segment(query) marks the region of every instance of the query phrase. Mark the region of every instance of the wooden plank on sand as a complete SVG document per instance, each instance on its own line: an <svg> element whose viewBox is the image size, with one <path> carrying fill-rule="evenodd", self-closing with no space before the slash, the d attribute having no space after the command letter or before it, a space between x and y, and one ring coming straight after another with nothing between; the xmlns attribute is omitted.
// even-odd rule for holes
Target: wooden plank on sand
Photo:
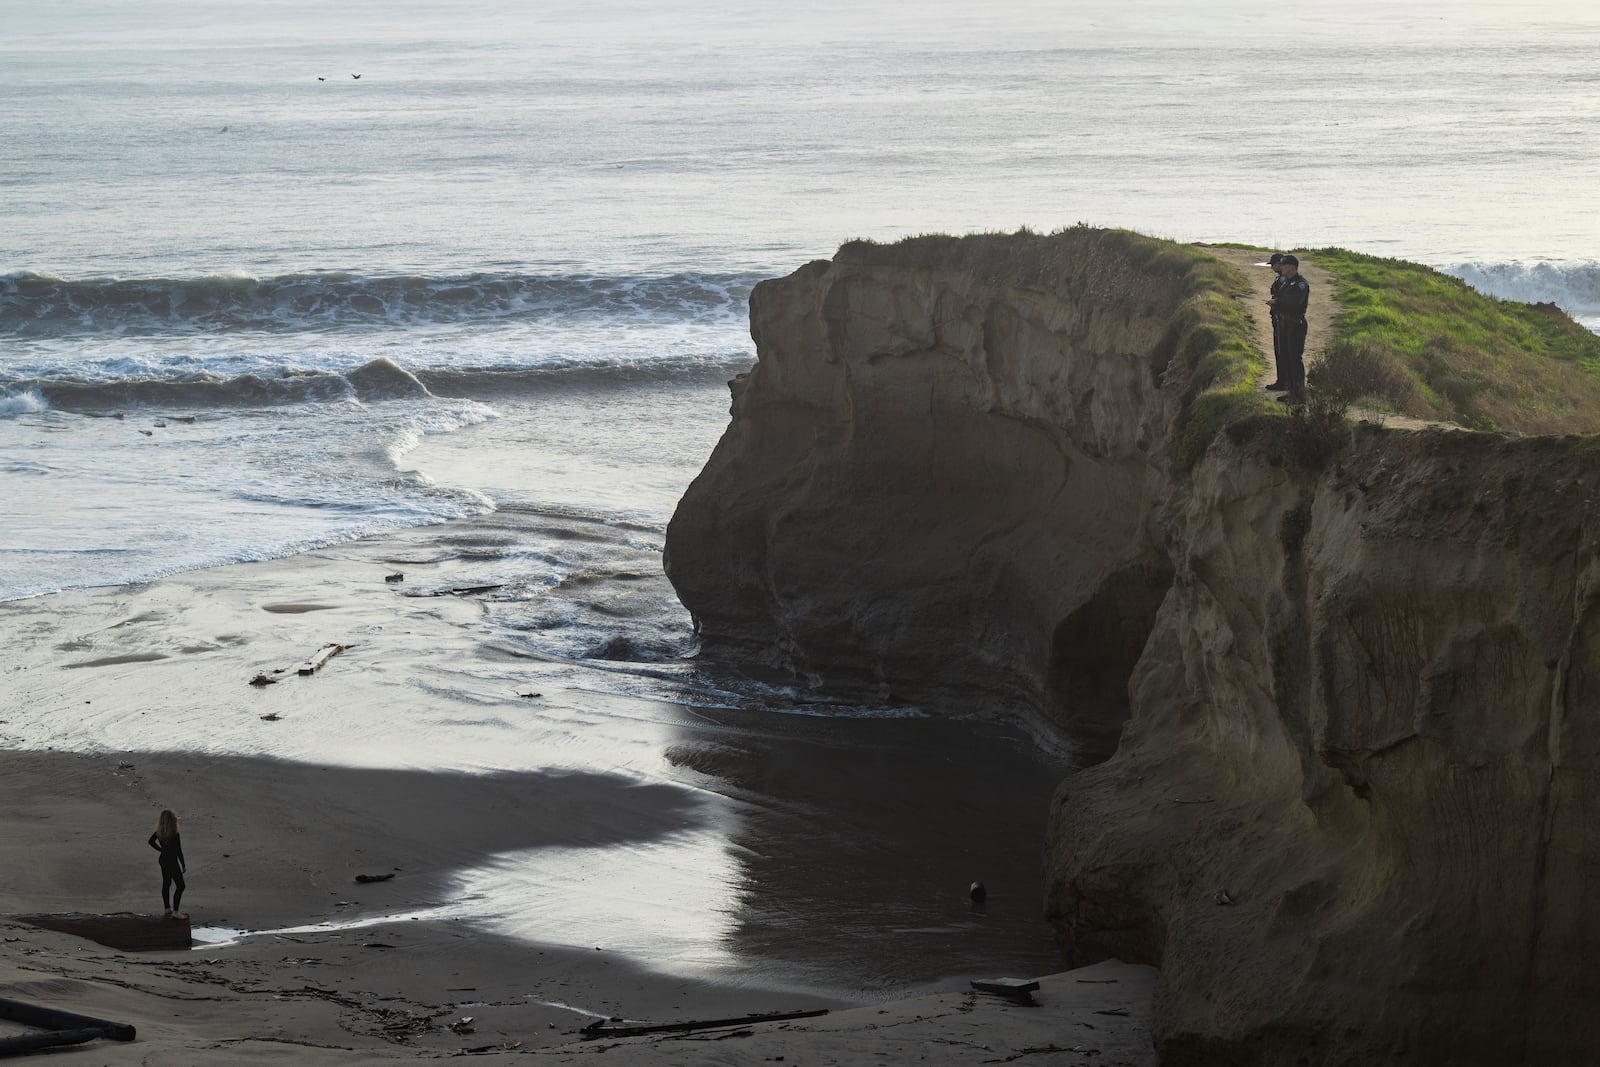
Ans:
<svg viewBox="0 0 1600 1067"><path fill-rule="evenodd" d="M688 1021L679 1023L620 1026L607 1025L609 1020L599 1019L580 1030L583 1040L592 1040L600 1038L634 1036L658 1033L682 1032L713 1028L739 1026L755 1023L770 1022L816 1017L828 1014L829 1009L814 1009L809 1010L755 1014L732 1018Z"/></svg>
<svg viewBox="0 0 1600 1067"><path fill-rule="evenodd" d="M1004 996L1021 1003L1032 1003L1031 994L1040 988L1039 981L1011 978L997 978L986 980L970 980L970 985L974 990Z"/></svg>
<svg viewBox="0 0 1600 1067"><path fill-rule="evenodd" d="M337 644L326 644L297 668L297 673L302 676L312 675L335 655L344 650L344 646Z"/></svg>

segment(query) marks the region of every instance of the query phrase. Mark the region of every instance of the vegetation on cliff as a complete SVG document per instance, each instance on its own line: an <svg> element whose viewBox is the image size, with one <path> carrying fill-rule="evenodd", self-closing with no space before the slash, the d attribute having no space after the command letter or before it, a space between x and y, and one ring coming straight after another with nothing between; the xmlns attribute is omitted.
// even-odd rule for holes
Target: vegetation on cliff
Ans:
<svg viewBox="0 0 1600 1067"><path fill-rule="evenodd" d="M1311 386L1406 415L1450 421L1469 428L1511 430L1532 434L1590 432L1600 429L1600 339L1553 305L1500 300L1480 293L1461 280L1422 265L1328 247L1308 254L1330 274L1342 309L1320 366L1313 369Z"/></svg>

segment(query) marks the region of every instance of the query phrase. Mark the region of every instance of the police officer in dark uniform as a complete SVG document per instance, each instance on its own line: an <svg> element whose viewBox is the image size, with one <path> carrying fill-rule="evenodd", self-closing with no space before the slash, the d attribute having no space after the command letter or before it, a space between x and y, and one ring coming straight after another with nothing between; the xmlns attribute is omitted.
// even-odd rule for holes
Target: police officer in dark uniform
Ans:
<svg viewBox="0 0 1600 1067"><path fill-rule="evenodd" d="M1307 331L1306 313L1309 302L1310 287L1305 278L1298 273L1298 258L1291 254L1283 257L1279 265L1282 283L1268 304L1272 306L1278 339L1277 352L1279 381L1286 387L1287 395L1279 400L1291 404L1302 404L1305 399L1305 372L1303 357Z"/></svg>
<svg viewBox="0 0 1600 1067"><path fill-rule="evenodd" d="M1277 376L1273 383L1265 387L1268 391L1279 392L1286 391L1288 387L1283 381L1280 351L1280 333L1277 315L1274 311L1270 316L1272 324L1274 369ZM1284 283L1281 267L1284 255L1275 251L1269 258L1268 265L1273 271L1275 276L1271 284L1269 296L1275 299ZM1273 301L1268 299L1269 307Z"/></svg>

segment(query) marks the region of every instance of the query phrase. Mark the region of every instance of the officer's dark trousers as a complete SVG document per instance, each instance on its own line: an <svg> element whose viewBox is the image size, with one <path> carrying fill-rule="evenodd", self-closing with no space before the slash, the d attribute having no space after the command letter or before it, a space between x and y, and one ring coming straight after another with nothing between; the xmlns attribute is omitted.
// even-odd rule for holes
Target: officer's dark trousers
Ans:
<svg viewBox="0 0 1600 1067"><path fill-rule="evenodd" d="M1307 323L1304 317L1286 317L1277 318L1276 326L1278 382L1286 387L1292 399L1303 399L1305 388L1305 369L1303 359L1304 348L1307 335Z"/></svg>

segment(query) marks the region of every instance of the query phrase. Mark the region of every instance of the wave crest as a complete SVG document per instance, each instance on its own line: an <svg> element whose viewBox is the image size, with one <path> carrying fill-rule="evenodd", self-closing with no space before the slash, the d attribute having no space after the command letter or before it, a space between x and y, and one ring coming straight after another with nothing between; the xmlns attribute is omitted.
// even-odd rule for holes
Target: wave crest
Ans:
<svg viewBox="0 0 1600 1067"><path fill-rule="evenodd" d="M1600 314L1600 262L1561 264L1546 263L1500 263L1468 262L1442 268L1444 272L1460 278L1479 291L1489 296L1526 303L1554 303L1570 314L1590 317Z"/></svg>
<svg viewBox="0 0 1600 1067"><path fill-rule="evenodd" d="M439 397L490 400L497 396L530 395L554 389L582 389L597 392L655 383L718 383L748 368L749 356L640 363L562 365L533 367L424 368L411 371L382 356L346 372L286 368L273 372L265 370L227 376L171 368L167 374L146 372L107 379L61 376L7 382L0 386L0 416L54 408L92 411L144 405L196 407L267 406L346 400L365 402Z"/></svg>
<svg viewBox="0 0 1600 1067"><path fill-rule="evenodd" d="M167 405L197 407L224 406L266 406L322 401L351 400L366 401L429 397L433 395L420 380L388 359L380 358L345 373L287 370L277 375L254 373L225 377L203 373L177 377L132 377L107 381L72 378L44 379L23 383L22 396L33 395L55 407L73 410L92 410L144 405Z"/></svg>
<svg viewBox="0 0 1600 1067"><path fill-rule="evenodd" d="M279 332L333 330L357 327L450 324L475 321L616 318L628 320L717 321L742 318L750 290L764 276L751 273L683 273L653 277L474 273L446 276L368 276L339 272L307 272L260 278L240 273L187 278L65 278L23 270L0 276L0 336L27 338L126 336L213 331Z"/></svg>

